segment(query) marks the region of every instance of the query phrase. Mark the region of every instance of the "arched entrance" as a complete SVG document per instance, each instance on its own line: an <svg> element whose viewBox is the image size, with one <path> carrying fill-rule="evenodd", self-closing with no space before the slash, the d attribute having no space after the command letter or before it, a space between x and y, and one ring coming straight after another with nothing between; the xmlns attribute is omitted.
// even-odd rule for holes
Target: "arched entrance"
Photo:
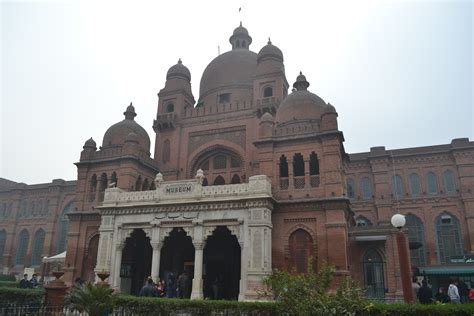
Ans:
<svg viewBox="0 0 474 316"><path fill-rule="evenodd" d="M96 267L99 238L99 234L97 234L91 238L87 247L84 260L82 274L82 279L87 282L94 282L95 276L94 268Z"/></svg>
<svg viewBox="0 0 474 316"><path fill-rule="evenodd" d="M175 297L176 295L177 280L179 275L185 271L187 271L188 275L191 280L193 279L194 265L194 258L195 252L191 237L187 236L186 232L181 228L174 228L165 239L161 252L160 265L160 278L165 280L167 286L173 285L174 289L170 292L171 297ZM186 295L188 298L190 294L190 289Z"/></svg>
<svg viewBox="0 0 474 316"><path fill-rule="evenodd" d="M120 272L122 288L125 292L129 292L131 294L138 295L143 285L146 278L151 275L151 270L152 248L150 242L150 240L142 229L134 229L130 236L126 239L125 246L123 250L121 271Z"/></svg>
<svg viewBox="0 0 474 316"><path fill-rule="evenodd" d="M205 275L204 288L204 295L209 298L218 299L237 300L239 293L241 262L241 250L236 236L232 235L228 228L224 226L220 226L215 229L213 235L207 238L206 245L204 249L204 271Z"/></svg>
<svg viewBox="0 0 474 316"><path fill-rule="evenodd" d="M370 298L384 298L385 294L384 276L383 263L382 259L379 253L374 249L369 249L365 254L363 260L364 281L364 285L366 292L366 296Z"/></svg>
<svg viewBox="0 0 474 316"><path fill-rule="evenodd" d="M295 272L300 273L307 273L310 262L315 268L316 261L313 257L313 240L310 234L303 229L299 228L292 233L289 238L290 262L290 268L295 270Z"/></svg>

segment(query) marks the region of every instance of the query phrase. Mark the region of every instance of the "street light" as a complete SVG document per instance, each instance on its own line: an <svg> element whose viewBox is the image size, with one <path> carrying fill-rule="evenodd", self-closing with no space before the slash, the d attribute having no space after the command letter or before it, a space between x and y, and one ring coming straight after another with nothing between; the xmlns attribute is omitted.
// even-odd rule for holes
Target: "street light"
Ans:
<svg viewBox="0 0 474 316"><path fill-rule="evenodd" d="M400 214L396 214L391 217L391 222L394 227L398 229L396 236L401 277L403 293L405 303L411 303L413 300L413 294L411 285L410 270L410 263L408 253L406 237L402 230L406 223L405 216Z"/></svg>

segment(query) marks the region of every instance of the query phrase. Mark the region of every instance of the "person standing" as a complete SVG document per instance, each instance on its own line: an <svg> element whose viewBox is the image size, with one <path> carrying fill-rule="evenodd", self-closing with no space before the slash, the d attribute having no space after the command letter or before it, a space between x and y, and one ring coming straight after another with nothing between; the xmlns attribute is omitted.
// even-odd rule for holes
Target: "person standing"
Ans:
<svg viewBox="0 0 474 316"><path fill-rule="evenodd" d="M37 277L37 274L33 274L31 280L29 281L30 283L30 287L34 289L37 289L39 284Z"/></svg>
<svg viewBox="0 0 474 316"><path fill-rule="evenodd" d="M31 285L28 279L28 274L24 274L22 279L19 284L19 287L24 289L32 287L31 286Z"/></svg>
<svg viewBox="0 0 474 316"><path fill-rule="evenodd" d="M412 287L413 297L414 301L416 301L418 297L418 292L420 288L420 283L419 285L417 277L413 277L412 282Z"/></svg>
<svg viewBox="0 0 474 316"><path fill-rule="evenodd" d="M452 280L448 288L448 293L447 293L450 298L451 302L452 303L456 304L460 304L460 297L457 285L458 282L453 280Z"/></svg>
<svg viewBox="0 0 474 316"><path fill-rule="evenodd" d="M469 300L471 303L474 302L474 287L471 287L469 291L468 298L469 296ZM471 284L472 286L472 283Z"/></svg>
<svg viewBox="0 0 474 316"><path fill-rule="evenodd" d="M149 279L147 279L146 283L142 288L140 291L139 296L151 297L155 297L157 296L157 292L154 285L153 281L150 277Z"/></svg>
<svg viewBox="0 0 474 316"><path fill-rule="evenodd" d="M445 289L443 287L439 287L438 292L435 296L436 301L442 303L449 303L450 301L450 297L445 293Z"/></svg>
<svg viewBox="0 0 474 316"><path fill-rule="evenodd" d="M420 288L418 292L418 298L420 303L425 304L431 304L433 301L433 295L432 291L428 286L428 284L426 280L424 280L422 281L422 285Z"/></svg>

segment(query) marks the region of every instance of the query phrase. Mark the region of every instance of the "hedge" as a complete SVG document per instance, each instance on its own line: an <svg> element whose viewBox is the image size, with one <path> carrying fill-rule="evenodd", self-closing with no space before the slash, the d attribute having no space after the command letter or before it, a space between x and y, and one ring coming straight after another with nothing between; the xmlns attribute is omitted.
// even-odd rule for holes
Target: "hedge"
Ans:
<svg viewBox="0 0 474 316"><path fill-rule="evenodd" d="M34 303L38 303L42 302L45 294L44 290L32 289L25 289L4 287L0 287L0 304L12 304L23 305Z"/></svg>
<svg viewBox="0 0 474 316"><path fill-rule="evenodd" d="M0 281L16 281L16 279L14 275L8 275L0 274Z"/></svg>
<svg viewBox="0 0 474 316"><path fill-rule="evenodd" d="M430 304L426 305L422 304L392 304L377 303L373 304L370 304L363 310L356 314L363 316L373 316L377 315L392 316L408 315L419 316L455 316L474 315L474 303L464 304Z"/></svg>
<svg viewBox="0 0 474 316"><path fill-rule="evenodd" d="M19 284L19 282L13 281L0 281L0 288L6 287L11 288L18 288Z"/></svg>
<svg viewBox="0 0 474 316"><path fill-rule="evenodd" d="M150 315L173 315L177 313L188 313L191 315L239 315L243 316L254 315L279 315L279 311L280 303L270 302L245 302L218 300L199 300L177 299L162 298L142 297L137 297L129 295L117 295L115 298L115 309L122 310L127 314Z"/></svg>

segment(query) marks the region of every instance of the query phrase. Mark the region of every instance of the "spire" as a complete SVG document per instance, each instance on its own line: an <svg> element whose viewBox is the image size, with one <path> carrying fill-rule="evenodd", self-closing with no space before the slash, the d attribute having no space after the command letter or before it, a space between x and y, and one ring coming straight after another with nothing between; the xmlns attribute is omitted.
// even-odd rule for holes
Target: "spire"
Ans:
<svg viewBox="0 0 474 316"><path fill-rule="evenodd" d="M249 35L248 30L244 27L242 26L242 22L240 22L240 24L235 30L234 28L233 34L230 38L229 41L232 45L232 49L246 49L248 50L250 45L252 41L252 39Z"/></svg>
<svg viewBox="0 0 474 316"><path fill-rule="evenodd" d="M270 45L272 44L270 37L268 37L268 41L267 44Z"/></svg>
<svg viewBox="0 0 474 316"><path fill-rule="evenodd" d="M307 90L310 84L309 83L306 79L306 77L302 74L301 70L300 73L297 77L296 81L293 85L294 88L298 91L303 90Z"/></svg>
<svg viewBox="0 0 474 316"><path fill-rule="evenodd" d="M178 63L178 64L182 64L182 62L181 58L179 58Z"/></svg>
<svg viewBox="0 0 474 316"><path fill-rule="evenodd" d="M125 115L125 119L132 120L134 120L134 118L137 114L135 113L135 109L131 101L130 104L126 109L126 110L123 114Z"/></svg>

